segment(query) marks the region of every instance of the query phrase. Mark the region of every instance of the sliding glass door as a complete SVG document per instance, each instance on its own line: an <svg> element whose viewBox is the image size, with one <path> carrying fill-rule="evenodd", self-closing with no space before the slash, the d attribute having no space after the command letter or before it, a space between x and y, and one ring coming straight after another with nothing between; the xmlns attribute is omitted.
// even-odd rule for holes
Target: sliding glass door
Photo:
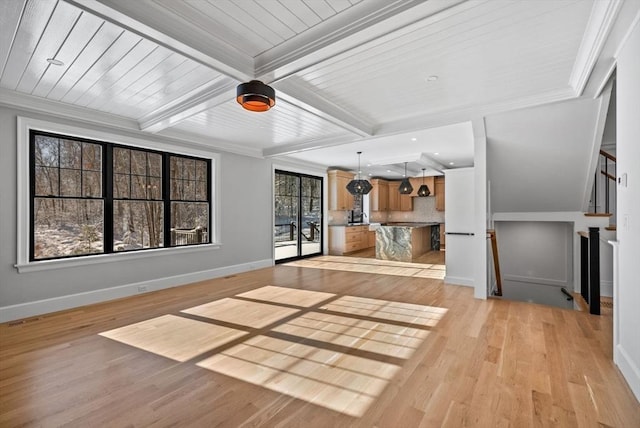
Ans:
<svg viewBox="0 0 640 428"><path fill-rule="evenodd" d="M323 178L298 173L276 170L274 188L274 230L275 262L279 263L322 254L322 194Z"/></svg>

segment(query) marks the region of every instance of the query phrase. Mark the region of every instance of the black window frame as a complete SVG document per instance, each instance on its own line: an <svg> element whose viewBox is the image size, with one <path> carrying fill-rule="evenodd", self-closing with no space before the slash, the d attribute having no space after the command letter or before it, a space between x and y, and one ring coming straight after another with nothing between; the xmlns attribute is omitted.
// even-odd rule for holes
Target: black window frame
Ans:
<svg viewBox="0 0 640 428"><path fill-rule="evenodd" d="M183 248L211 244L213 236L212 231L213 214L212 209L212 159L166 151L150 149L142 147L92 139L33 129L29 129L29 262L35 262L76 258L114 254L134 253L149 250L156 250L168 248ZM52 257L35 258L35 200L44 196L36 196L36 154L35 145L37 136L42 136L98 145L102 147L102 197L86 197L82 194L83 190L81 185L81 196L71 197L59 195L49 195L45 197L54 199L103 200L103 233L102 238L103 252L95 253L65 255ZM171 209L170 188L171 178L169 162L171 157L176 157L205 162L207 167L206 182L206 201L196 201L200 204L207 203L208 219L206 239L202 242L176 245L171 245L171 223L172 213ZM163 217L162 246L158 247L117 250L113 249L114 201L121 200L150 200L162 202L163 210ZM162 191L159 199L114 198L114 177L113 152L115 148L161 155L161 181Z"/></svg>

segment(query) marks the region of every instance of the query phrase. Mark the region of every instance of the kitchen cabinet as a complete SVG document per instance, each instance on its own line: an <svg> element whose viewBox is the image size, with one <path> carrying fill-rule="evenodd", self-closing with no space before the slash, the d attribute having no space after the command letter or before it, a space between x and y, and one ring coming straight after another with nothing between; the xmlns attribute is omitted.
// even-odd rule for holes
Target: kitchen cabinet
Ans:
<svg viewBox="0 0 640 428"><path fill-rule="evenodd" d="M363 225L359 226L329 226L329 255L340 255L368 248L370 245L370 233L368 225Z"/></svg>
<svg viewBox="0 0 640 428"><path fill-rule="evenodd" d="M445 179L442 175L438 177L435 177L434 183L435 191L436 202L435 206L436 210L441 211L445 211Z"/></svg>
<svg viewBox="0 0 640 428"><path fill-rule="evenodd" d="M413 211L413 200L410 194L404 195L399 193L400 181L390 181L389 184L389 204L388 211Z"/></svg>
<svg viewBox="0 0 640 428"><path fill-rule="evenodd" d="M328 176L328 194L329 198L328 207L329 210L337 210L346 211L354 209L354 197L350 194L346 188L347 184L354 178L353 174L349 172L340 170L330 170L327 172Z"/></svg>
<svg viewBox="0 0 640 428"><path fill-rule="evenodd" d="M387 211L389 206L389 184L386 180L378 179L371 179L372 189L369 195L369 205L371 211Z"/></svg>

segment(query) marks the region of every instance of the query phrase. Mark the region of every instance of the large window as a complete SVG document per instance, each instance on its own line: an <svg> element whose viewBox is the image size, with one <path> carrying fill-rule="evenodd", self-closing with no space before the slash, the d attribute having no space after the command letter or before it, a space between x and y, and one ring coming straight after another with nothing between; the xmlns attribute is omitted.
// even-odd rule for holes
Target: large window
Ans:
<svg viewBox="0 0 640 428"><path fill-rule="evenodd" d="M30 261L77 256L210 243L211 181L211 160L59 135L31 130L30 135L30 172L31 230Z"/></svg>

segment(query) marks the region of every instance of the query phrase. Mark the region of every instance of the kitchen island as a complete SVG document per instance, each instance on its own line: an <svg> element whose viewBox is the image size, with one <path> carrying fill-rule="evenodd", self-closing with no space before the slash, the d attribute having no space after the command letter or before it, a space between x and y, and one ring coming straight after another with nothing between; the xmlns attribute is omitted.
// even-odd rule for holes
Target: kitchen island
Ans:
<svg viewBox="0 0 640 428"><path fill-rule="evenodd" d="M432 227L435 233L439 233L435 228L439 228L439 223L434 222L432 223L384 223L379 226L376 231L376 257L377 259L409 262L432 249Z"/></svg>

